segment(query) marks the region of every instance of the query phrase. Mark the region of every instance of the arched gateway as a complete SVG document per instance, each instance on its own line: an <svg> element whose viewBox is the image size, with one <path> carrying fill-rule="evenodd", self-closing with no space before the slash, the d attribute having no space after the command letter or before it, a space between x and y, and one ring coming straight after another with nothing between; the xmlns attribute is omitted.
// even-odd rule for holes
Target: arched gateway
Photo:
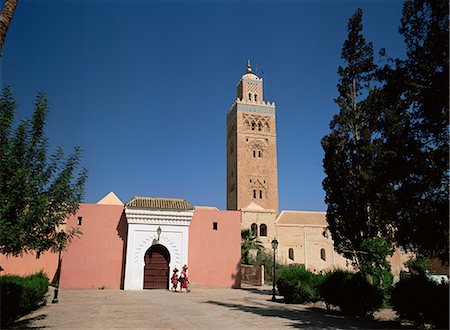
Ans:
<svg viewBox="0 0 450 330"><path fill-rule="evenodd" d="M183 199L163 198L135 197L126 204L125 210L128 226L126 259L124 285L124 290L137 290L157 288L168 289L170 270L176 267L179 269L188 262L189 225L193 215L194 207Z"/></svg>
<svg viewBox="0 0 450 330"><path fill-rule="evenodd" d="M160 244L156 244L151 246L146 252L144 258L145 265L144 268L144 282L143 289L169 289L169 274L170 254L166 247Z"/></svg>

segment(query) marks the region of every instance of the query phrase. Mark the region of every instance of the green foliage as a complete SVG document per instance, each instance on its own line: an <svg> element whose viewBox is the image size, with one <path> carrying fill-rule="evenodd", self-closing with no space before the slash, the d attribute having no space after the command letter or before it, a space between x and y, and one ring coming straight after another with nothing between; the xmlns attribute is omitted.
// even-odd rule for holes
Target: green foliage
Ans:
<svg viewBox="0 0 450 330"><path fill-rule="evenodd" d="M49 250L57 251L64 248L66 243L78 233L76 229L66 232L61 231L60 226L64 223L68 216L76 213L84 192L84 186L88 172L84 169L78 172L81 153L80 149L76 147L73 154L65 158L62 148L58 147L51 157L47 157L48 143L45 133L46 120L49 109L48 100L42 92L37 95L33 114L30 119L20 121L16 128L13 128L14 117L17 104L14 98L10 87L5 87L0 98L0 172L0 253L16 256L28 251L36 251L38 257L41 252Z"/></svg>
<svg viewBox="0 0 450 330"><path fill-rule="evenodd" d="M318 290L324 276L315 274L308 270L306 270L302 267L290 267L282 270L276 282L279 293L283 296L286 303L306 303L315 302L320 299L319 291Z"/></svg>
<svg viewBox="0 0 450 330"><path fill-rule="evenodd" d="M241 232L241 262L244 264L250 264L250 251L255 250L259 251L259 250L263 249L263 245L262 244L252 232L250 229L243 229Z"/></svg>
<svg viewBox="0 0 450 330"><path fill-rule="evenodd" d="M405 264L405 265L409 270L412 274L424 276L430 272L431 268L426 257L423 256L418 254L419 255L412 256Z"/></svg>
<svg viewBox="0 0 450 330"><path fill-rule="evenodd" d="M449 232L448 216L449 212L449 151L448 147L449 139L448 133L449 127L449 42L448 1L414 0L405 2L401 22L400 32L404 38L408 56L403 60L396 59L394 67L385 67L381 72L383 87L383 116L380 120L380 133L383 139L386 156L385 172L389 183L394 189L392 198L386 200L385 208L395 215L396 239L399 245L420 253L429 258L436 257L448 265L449 246L448 242Z"/></svg>
<svg viewBox="0 0 450 330"><path fill-rule="evenodd" d="M388 303L389 292L393 282L393 277L390 265L386 258L390 255L392 255L392 250L383 237L376 237L372 238L368 238L363 240L361 244L362 255L360 268L362 273L371 278L374 285L382 290L385 298L385 304Z"/></svg>
<svg viewBox="0 0 450 330"><path fill-rule="evenodd" d="M380 109L377 103L377 90L373 88L376 69L373 59L373 49L372 44L367 42L362 34L362 12L359 8L350 19L348 23L348 36L344 43L341 54L345 67L340 66L338 72L340 77L338 87L339 96L335 101L339 107L339 112L330 123L331 132L322 139L322 145L325 153L323 162L326 175L323 184L326 195L328 229L331 233L336 251L353 260L355 265L359 264L361 245L364 239L381 235L392 243L392 233L387 224L390 220L382 214L383 185L379 185L379 163L377 133L377 119Z"/></svg>
<svg viewBox="0 0 450 330"><path fill-rule="evenodd" d="M327 305L338 307L343 313L360 316L370 316L382 307L383 303L383 293L381 289L369 283L365 276L361 272L356 273L340 270L335 270L337 271L326 273L319 290L321 296Z"/></svg>
<svg viewBox="0 0 450 330"><path fill-rule="evenodd" d="M431 324L440 329L448 329L449 325L449 283L436 283L425 276L415 275L397 283L392 290L391 297L391 302L394 309L401 319L413 321L418 327L422 327L426 324Z"/></svg>
<svg viewBox="0 0 450 330"><path fill-rule="evenodd" d="M9 326L15 321L21 317L30 313L46 304L46 296L49 284L49 280L45 273L41 272L24 277L13 275L0 276L1 296L1 322L2 328Z"/></svg>

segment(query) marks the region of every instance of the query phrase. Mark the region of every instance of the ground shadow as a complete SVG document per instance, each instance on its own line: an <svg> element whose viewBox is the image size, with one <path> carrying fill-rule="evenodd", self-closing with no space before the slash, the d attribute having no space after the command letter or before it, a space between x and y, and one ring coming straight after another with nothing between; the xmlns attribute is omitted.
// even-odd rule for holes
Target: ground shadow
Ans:
<svg viewBox="0 0 450 330"><path fill-rule="evenodd" d="M209 300L204 303L206 303L255 314L267 317L274 317L286 319L291 321L290 327L301 329L411 329L413 328L403 326L399 323L394 321L381 321L347 316L335 311L328 311L324 309L313 307L306 307L303 309L294 308L289 305L275 303L270 306L255 306L237 303L232 304Z"/></svg>
<svg viewBox="0 0 450 330"><path fill-rule="evenodd" d="M272 296L272 289L260 289L252 287L242 287L239 289L250 292L257 294L263 295L268 297L268 300L270 300ZM278 294L277 292L276 290L276 294Z"/></svg>
<svg viewBox="0 0 450 330"><path fill-rule="evenodd" d="M14 323L13 325L8 328L3 328L6 329L43 329L48 327L46 327L33 326L34 321L44 320L47 316L46 314L40 315L32 317L25 317L15 322Z"/></svg>

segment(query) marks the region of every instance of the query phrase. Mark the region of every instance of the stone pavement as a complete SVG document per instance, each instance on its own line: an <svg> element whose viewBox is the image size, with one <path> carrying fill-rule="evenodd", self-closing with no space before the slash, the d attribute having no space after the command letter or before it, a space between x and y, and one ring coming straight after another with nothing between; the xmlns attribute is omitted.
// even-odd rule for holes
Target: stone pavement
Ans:
<svg viewBox="0 0 450 330"><path fill-rule="evenodd" d="M50 304L53 293L52 288L48 305L19 321L16 328L81 329L223 329L277 329L288 328L311 329L379 329L394 328L399 325L391 321L369 320L348 317L317 307L302 305L287 305L283 303L270 301L271 287L245 287L241 289L195 289L189 293L176 293L165 290L126 291L114 290L61 290L59 294L59 304Z"/></svg>

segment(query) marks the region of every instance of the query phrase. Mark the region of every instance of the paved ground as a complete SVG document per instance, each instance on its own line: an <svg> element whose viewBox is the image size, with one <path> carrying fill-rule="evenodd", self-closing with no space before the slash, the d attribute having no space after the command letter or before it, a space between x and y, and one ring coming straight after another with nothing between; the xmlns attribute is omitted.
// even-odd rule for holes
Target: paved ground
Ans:
<svg viewBox="0 0 450 330"><path fill-rule="evenodd" d="M16 328L81 329L235 329L275 329L288 328L311 329L384 329L399 326L392 321L380 320L368 320L346 317L334 312L329 312L319 307L299 305L287 305L283 303L270 301L271 293L270 287L248 287L241 289L224 289L196 290L182 294L164 290L125 291L113 290L61 290L58 304L50 304L19 322ZM393 313L385 312L381 314L384 319L393 317Z"/></svg>

